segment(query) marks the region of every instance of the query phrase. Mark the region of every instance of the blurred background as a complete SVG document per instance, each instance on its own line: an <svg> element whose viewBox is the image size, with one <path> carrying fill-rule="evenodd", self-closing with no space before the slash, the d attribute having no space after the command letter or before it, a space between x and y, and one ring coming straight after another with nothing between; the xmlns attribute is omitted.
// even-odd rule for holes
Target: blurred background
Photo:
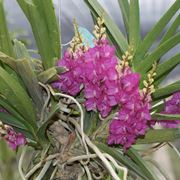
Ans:
<svg viewBox="0 0 180 180"><path fill-rule="evenodd" d="M57 16L58 21L61 25L62 43L64 44L70 41L73 36L73 27L72 23L73 17L77 19L79 25L85 27L91 32L93 28L93 22L90 13L83 0L54 0L55 8ZM5 4L6 15L10 32L13 38L16 38L22 41L27 45L29 49L36 49L36 47L32 32L30 26L27 21L26 18L18 6L16 0L4 0ZM141 29L142 38L143 38L165 12L172 4L176 0L140 0ZM163 168L168 175L170 180L176 180L180 179L180 171L179 173L180 162L175 153L171 149L166 147L157 152L153 154L153 156ZM15 154L8 150L8 149L4 143L0 143L0 180L18 180L19 178L17 171L14 169L17 169L16 165ZM109 13L116 22L123 33L125 31L120 10L118 3L118 0L98 0ZM176 79L180 79L180 64L170 75L166 81L162 84L168 84ZM180 50L180 45L174 48L164 56L162 60L168 59L169 56ZM175 142L176 147L180 150L180 142ZM9 176L8 167L11 172L12 176ZM6 169L7 174L4 177L4 169ZM167 28L171 24L168 24ZM59 20L60 17L61 23ZM167 155L170 153L170 156ZM9 160L6 158L9 157ZM163 35L162 33L160 37Z"/></svg>

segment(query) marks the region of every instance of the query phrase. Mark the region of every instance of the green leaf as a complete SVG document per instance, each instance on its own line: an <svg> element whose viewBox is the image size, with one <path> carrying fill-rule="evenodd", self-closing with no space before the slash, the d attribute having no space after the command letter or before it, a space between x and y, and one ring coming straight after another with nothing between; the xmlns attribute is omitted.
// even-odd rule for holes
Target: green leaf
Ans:
<svg viewBox="0 0 180 180"><path fill-rule="evenodd" d="M118 0L120 8L121 8L121 12L123 19L123 20L125 27L127 35L129 34L129 4L128 0Z"/></svg>
<svg viewBox="0 0 180 180"><path fill-rule="evenodd" d="M153 101L152 104L153 105L151 109L151 112L155 111L153 112L162 112L164 108L164 101L160 100L158 100L159 104L157 105L156 106L156 101Z"/></svg>
<svg viewBox="0 0 180 180"><path fill-rule="evenodd" d="M177 54L168 60L167 60L164 62L158 65L156 70L155 83L153 84L157 85L164 80L169 73L179 64L180 64L180 53Z"/></svg>
<svg viewBox="0 0 180 180"><path fill-rule="evenodd" d="M31 100L26 92L15 78L9 74L2 68L0 66L0 92L6 100L8 104L10 104L18 113L22 115L34 129L36 128L36 117L35 112L33 108L33 105Z"/></svg>
<svg viewBox="0 0 180 180"><path fill-rule="evenodd" d="M3 0L0 0L0 51L1 51L8 55L13 57L14 55L13 48L10 36L8 30L8 29L6 21L5 14L3 6ZM4 63L0 62L0 66L1 66L5 69L15 77L17 78L17 77L14 71L8 66Z"/></svg>
<svg viewBox="0 0 180 180"><path fill-rule="evenodd" d="M180 81L178 81L176 82L161 88L157 89L153 94L153 99L161 99L165 98L169 96L175 92L179 91L180 89Z"/></svg>
<svg viewBox="0 0 180 180"><path fill-rule="evenodd" d="M53 51L54 51L55 57L59 58L60 56L61 51L60 34L60 27L58 27L58 25L60 26L60 24L57 23L57 21L53 4L53 1L51 0L41 1L43 0L34 0L34 4L37 5L38 10L42 10L43 11L42 14L44 15L43 19L47 20L45 21L49 34L49 36Z"/></svg>
<svg viewBox="0 0 180 180"><path fill-rule="evenodd" d="M10 67L15 71L17 72L16 66L16 62L15 59L7 55L2 52L0 52L0 61L6 64Z"/></svg>
<svg viewBox="0 0 180 180"><path fill-rule="evenodd" d="M26 127L22 124L24 123L22 123L16 118L14 116L7 113L4 113L0 112L0 119L3 123L13 126L11 127L15 127L26 130Z"/></svg>
<svg viewBox="0 0 180 180"><path fill-rule="evenodd" d="M156 120L169 120L167 121L171 120L173 121L174 120L180 120L180 114L166 114L156 113L151 116L151 117Z"/></svg>
<svg viewBox="0 0 180 180"><path fill-rule="evenodd" d="M31 64L31 60L26 48L20 41L14 40L14 47L17 57L22 59L20 59L16 60L16 66L18 73L23 81L34 103L39 111L40 112L42 108L44 103L42 95L42 91L39 86L37 77L33 70L33 68Z"/></svg>
<svg viewBox="0 0 180 180"><path fill-rule="evenodd" d="M30 63L27 59L23 59L21 60L17 60L17 68L20 75L26 87L28 92L30 95L34 103L39 111L40 112L43 106L44 102L42 95L42 91L38 83L37 77L36 76L32 69L31 65L30 67Z"/></svg>
<svg viewBox="0 0 180 180"><path fill-rule="evenodd" d="M7 103L6 99L4 99L4 98L0 96L0 107L4 108L5 109L12 115L18 119L24 121L25 121L23 117L10 105Z"/></svg>
<svg viewBox="0 0 180 180"><path fill-rule="evenodd" d="M1 51L11 56L15 55L13 53L13 49L11 41L8 30L6 22L4 9L3 6L3 0L0 0L0 51Z"/></svg>
<svg viewBox="0 0 180 180"><path fill-rule="evenodd" d="M146 72L151 68L153 63L157 61L159 58L165 54L171 49L175 46L180 42L180 33L177 33L176 35L166 41L155 50L149 55L140 63L135 67L134 68L136 72L138 72L142 73L142 74Z"/></svg>
<svg viewBox="0 0 180 180"><path fill-rule="evenodd" d="M178 28L180 24L180 15L178 15L170 27L164 35L160 42L160 44L161 44L173 36Z"/></svg>
<svg viewBox="0 0 180 180"><path fill-rule="evenodd" d="M129 43L131 47L132 47L134 51L136 50L139 44L141 38L140 35L140 25L139 8L139 0L130 0L130 5L129 22Z"/></svg>
<svg viewBox="0 0 180 180"><path fill-rule="evenodd" d="M57 78L57 71L55 67L51 67L53 68L50 68L44 71L39 74L38 75L38 80L43 83L45 84L52 81L54 78Z"/></svg>
<svg viewBox="0 0 180 180"><path fill-rule="evenodd" d="M58 75L56 74L62 73L66 71L66 69L62 67L54 67L50 68L44 71L39 74L38 75L38 80L43 83L46 84L44 83L49 83L57 79L58 77Z"/></svg>
<svg viewBox="0 0 180 180"><path fill-rule="evenodd" d="M13 107L12 108L2 96L0 99L0 107L1 107L7 110L9 112L7 113L0 113L0 119L3 123L8 124L12 126L18 130L18 132L26 132L27 137L33 139L32 136L36 137L34 135L34 131L30 123L23 118Z"/></svg>
<svg viewBox="0 0 180 180"><path fill-rule="evenodd" d="M110 155L122 164L126 166L129 170L131 170L137 174L137 175L146 180L148 180L148 179L145 175L144 173L137 164L134 163L131 159L126 156L125 156L120 152L116 149L114 148L112 148L102 143L96 142L98 143L95 143L98 148L104 152L109 154Z"/></svg>
<svg viewBox="0 0 180 180"><path fill-rule="evenodd" d="M14 39L13 42L14 46L13 46L15 54L16 54L16 58L19 59L28 59L30 62L30 58L31 58L28 52L28 51L25 46L22 42L17 40L18 39Z"/></svg>
<svg viewBox="0 0 180 180"><path fill-rule="evenodd" d="M60 39L58 26L55 14L53 5L52 0L40 1L42 0L32 0L32 4L31 4L24 0L17 0L17 1L28 19L31 25L34 36L35 37L39 52L41 56L45 69L52 67L56 64L56 62L61 55L60 52L61 49L60 44Z"/></svg>
<svg viewBox="0 0 180 180"><path fill-rule="evenodd" d="M93 112L94 111L88 112L86 110L84 121L84 130L87 135L92 135L92 133L97 129L97 125L99 118L98 120L98 116L97 113Z"/></svg>
<svg viewBox="0 0 180 180"><path fill-rule="evenodd" d="M119 50L122 50L120 51L125 52L127 50L128 46L128 44L122 33L119 29L118 27L102 6L98 2L97 0L84 0L85 2L88 6L93 14L94 15L97 17L99 17L103 16L104 22L105 20L105 25L107 29L107 33L110 34L110 38L112 38L112 42L115 42Z"/></svg>
<svg viewBox="0 0 180 180"><path fill-rule="evenodd" d="M133 62L134 66L136 67L139 63L139 62L143 60L145 55L148 50L152 45L157 38L164 29L165 27L169 22L176 12L179 10L180 6L180 1L178 0L175 1L175 2L169 9L162 17L152 29L146 36L143 41L138 48L134 57Z"/></svg>
<svg viewBox="0 0 180 180"><path fill-rule="evenodd" d="M50 123L51 123L52 118L59 110L59 104L56 104L56 106L55 104L53 108L52 106L52 109L50 113L48 115L44 122L40 122L42 123L39 128L37 132L37 136L41 139L41 141L46 143L47 141L46 133L46 129L49 124Z"/></svg>
<svg viewBox="0 0 180 180"><path fill-rule="evenodd" d="M173 129L167 128L169 129L164 129L148 130L148 131L143 138L138 138L136 143L139 144L144 144L159 143L164 142L173 141L180 138L180 129L178 128L171 128Z"/></svg>
<svg viewBox="0 0 180 180"><path fill-rule="evenodd" d="M124 174L122 170L119 170L118 173L118 177L123 180L124 178Z"/></svg>
<svg viewBox="0 0 180 180"><path fill-rule="evenodd" d="M152 172L150 168L146 163L146 161L142 159L140 155L137 153L135 149L131 148L129 149L128 149L126 153L127 155L128 156L138 165L146 176L148 180L157 180L160 178L157 178L153 172Z"/></svg>

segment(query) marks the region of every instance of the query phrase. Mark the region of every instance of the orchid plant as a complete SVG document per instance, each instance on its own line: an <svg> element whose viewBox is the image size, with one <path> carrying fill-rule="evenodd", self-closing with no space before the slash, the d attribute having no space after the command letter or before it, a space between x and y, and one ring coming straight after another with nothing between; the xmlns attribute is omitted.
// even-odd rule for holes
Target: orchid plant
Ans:
<svg viewBox="0 0 180 180"><path fill-rule="evenodd" d="M165 176L161 170L155 173L153 164L149 165L144 156L160 148L163 144L175 148L170 142L180 138L180 80L166 86L161 85L167 76L180 62L180 53L175 54L165 61L161 62L163 55L180 43L180 35L177 31L179 24L179 15L176 15L180 7L180 0L176 1L142 40L140 33L139 0L118 0L120 7L126 31L126 35L122 33L116 24L97 0L84 0L91 12L95 24L93 33L88 35L91 39L88 39L82 28L74 20L74 37L62 56L60 31L55 14L52 0L16 0L26 16L31 26L36 42L40 59L31 57L28 50L23 43L10 37L8 32L2 0L0 0L0 118L0 136L12 149L17 151L22 150L18 163L19 172L23 180L32 179L89 179L113 179L118 180L135 179L158 180L161 174ZM164 34L156 48L149 50L172 18L174 20ZM31 160L26 160L27 155L31 155Z"/></svg>

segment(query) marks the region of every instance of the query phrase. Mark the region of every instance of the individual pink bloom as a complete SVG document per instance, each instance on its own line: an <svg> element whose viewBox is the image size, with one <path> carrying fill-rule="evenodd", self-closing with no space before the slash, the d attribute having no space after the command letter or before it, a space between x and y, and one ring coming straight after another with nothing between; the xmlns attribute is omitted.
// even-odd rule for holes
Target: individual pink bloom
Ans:
<svg viewBox="0 0 180 180"><path fill-rule="evenodd" d="M102 91L98 85L99 84L87 83L86 82L84 89L84 94L87 99L90 98L99 98L101 96L102 92Z"/></svg>
<svg viewBox="0 0 180 180"><path fill-rule="evenodd" d="M85 101L85 106L88 112L89 111L94 110L94 111L98 108L96 107L97 99L95 98L90 98Z"/></svg>
<svg viewBox="0 0 180 180"><path fill-rule="evenodd" d="M110 112L112 108L109 104L108 105L106 100L102 101L100 101L98 100L97 104L97 108L100 112L100 113L102 116L103 117L109 116L108 115Z"/></svg>
<svg viewBox="0 0 180 180"><path fill-rule="evenodd" d="M126 92L131 92L137 89L139 86L140 75L137 73L131 73L133 74L129 74L123 77L121 81L122 85L122 89Z"/></svg>
<svg viewBox="0 0 180 180"><path fill-rule="evenodd" d="M23 145L25 145L27 142L23 134L21 133L17 133L17 136L16 141L18 146Z"/></svg>

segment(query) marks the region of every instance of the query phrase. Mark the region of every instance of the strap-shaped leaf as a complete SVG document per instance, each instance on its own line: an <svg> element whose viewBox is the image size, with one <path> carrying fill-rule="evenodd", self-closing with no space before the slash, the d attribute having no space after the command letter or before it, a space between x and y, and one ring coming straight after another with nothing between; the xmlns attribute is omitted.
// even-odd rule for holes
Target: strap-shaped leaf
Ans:
<svg viewBox="0 0 180 180"><path fill-rule="evenodd" d="M6 21L5 14L3 6L3 0L0 0L0 51L1 51L8 55L13 57L14 55L13 48L9 32L8 33L8 29ZM0 62L0 66L1 66L5 69L15 77L17 78L16 74L7 64Z"/></svg>
<svg viewBox="0 0 180 180"><path fill-rule="evenodd" d="M164 142L173 141L180 138L180 128L171 128L173 129L167 128L169 129L162 129L150 130L144 135L146 136L142 138L138 138L137 142L135 143L140 144L144 144L159 143Z"/></svg>
<svg viewBox="0 0 180 180"><path fill-rule="evenodd" d="M160 44L161 44L173 36L180 25L180 15L178 15L170 27L164 35L161 41L160 40Z"/></svg>
<svg viewBox="0 0 180 180"><path fill-rule="evenodd" d="M29 3L25 0L17 0L17 1L28 19L31 25L34 36L35 37L39 52L42 58L44 67L47 69L55 65L57 60L60 56L60 49L61 51L60 42L59 31L57 23L53 5L52 0L40 1L42 0L32 0L32 3Z"/></svg>
<svg viewBox="0 0 180 180"><path fill-rule="evenodd" d="M34 103L39 111L40 112L43 106L44 100L43 102L42 91L38 83L38 80L36 75L33 70L33 68L31 64L31 60L26 48L20 41L14 40L14 46L15 52L17 56L17 58L21 58L17 60L16 61L16 66L18 73L23 81Z"/></svg>
<svg viewBox="0 0 180 180"><path fill-rule="evenodd" d="M60 56L61 51L60 34L60 27L58 27L58 25L60 26L60 24L57 23L57 21L54 9L53 1L51 0L41 1L43 0L33 0L35 5L36 5L38 10L42 10L42 15L44 15L45 22L49 33L50 42L55 55L56 55L55 57L59 58Z"/></svg>
<svg viewBox="0 0 180 180"><path fill-rule="evenodd" d="M147 165L145 160L143 160L136 150L132 148L131 148L129 149L128 149L126 153L127 155L128 156L138 165L146 176L148 180L158 180L159 178L154 175L156 174L152 172L150 167Z"/></svg>
<svg viewBox="0 0 180 180"><path fill-rule="evenodd" d="M176 12L179 10L180 6L180 1L178 0L175 1L175 2L169 9L162 17L152 29L146 36L143 41L140 45L136 52L135 56L133 60L133 63L135 67L140 63L138 62L143 60L145 55L148 50L152 45L161 32L163 31L165 27L169 22Z"/></svg>
<svg viewBox="0 0 180 180"><path fill-rule="evenodd" d="M165 102L164 100L156 100L158 101L153 101L152 104L151 112L162 112L164 108Z"/></svg>
<svg viewBox="0 0 180 180"><path fill-rule="evenodd" d="M120 8L121 8L121 12L123 19L124 25L126 30L127 36L129 33L129 4L128 0L118 0Z"/></svg>
<svg viewBox="0 0 180 180"><path fill-rule="evenodd" d="M104 152L109 154L118 161L124 165L137 174L137 175L146 180L148 180L148 179L144 173L137 164L134 163L131 159L126 156L125 156L120 152L116 149L114 148L112 148L102 143L98 142L97 144L96 142L96 146L99 148Z"/></svg>
<svg viewBox="0 0 180 180"><path fill-rule="evenodd" d="M20 123L18 119L11 115L7 113L4 113L0 112L0 119L3 123L13 126L11 127L15 127L26 130L26 127L21 123Z"/></svg>
<svg viewBox="0 0 180 180"><path fill-rule="evenodd" d="M22 115L27 122L35 129L36 127L36 117L32 102L32 100L31 100L26 92L15 78L9 74L2 68L0 66L0 94L2 94L6 99L7 103L11 105L18 113Z"/></svg>
<svg viewBox="0 0 180 180"><path fill-rule="evenodd" d="M21 60L17 60L17 68L20 75L33 101L39 111L40 112L43 106L44 101L42 95L42 91L38 83L38 80L30 65L30 64L27 59L23 59Z"/></svg>
<svg viewBox="0 0 180 180"><path fill-rule="evenodd" d="M157 73L155 77L155 83L153 84L157 85L162 82L171 71L179 64L180 64L180 53L177 54L168 60L166 60L166 61L162 63L157 66L156 73Z"/></svg>
<svg viewBox="0 0 180 180"><path fill-rule="evenodd" d="M171 49L177 45L179 42L180 44L180 33L177 33L176 35L166 41L155 50L149 55L140 63L139 64L138 66L134 67L135 71L142 73L142 74L146 72L151 68L153 63L155 62L161 57L165 54Z"/></svg>
<svg viewBox="0 0 180 180"><path fill-rule="evenodd" d="M134 52L137 48L139 44L140 40L140 24L139 7L139 0L130 0L130 5L129 22L129 40L130 46L133 48Z"/></svg>
<svg viewBox="0 0 180 180"><path fill-rule="evenodd" d="M11 105L7 103L6 99L4 99L1 95L0 100L0 107L5 108L3 109L8 110L6 111L15 117L20 121L24 122L25 121L21 114L18 113Z"/></svg>
<svg viewBox="0 0 180 180"><path fill-rule="evenodd" d="M167 121L171 120L173 121L174 120L180 120L180 114L166 114L156 113L152 115L152 118L156 120L169 120Z"/></svg>
<svg viewBox="0 0 180 180"><path fill-rule="evenodd" d="M95 14L96 18L98 15L99 17L103 16L105 23L105 25L107 29L109 34L110 34L110 38L114 39L113 40L114 43L115 41L117 45L120 50L122 50L122 52L125 52L127 49L128 48L128 44L121 31L120 31L118 27L102 6L100 4L97 0L84 0L90 9L94 16Z"/></svg>
<svg viewBox="0 0 180 180"><path fill-rule="evenodd" d="M11 56L13 56L13 49L11 41L7 27L6 21L5 19L5 15L3 5L3 0L0 0L0 51L1 51Z"/></svg>
<svg viewBox="0 0 180 180"><path fill-rule="evenodd" d="M180 91L180 81L178 81L176 82L161 88L157 89L153 94L153 98L157 100L158 99L164 99L164 98L169 96L175 92Z"/></svg>

